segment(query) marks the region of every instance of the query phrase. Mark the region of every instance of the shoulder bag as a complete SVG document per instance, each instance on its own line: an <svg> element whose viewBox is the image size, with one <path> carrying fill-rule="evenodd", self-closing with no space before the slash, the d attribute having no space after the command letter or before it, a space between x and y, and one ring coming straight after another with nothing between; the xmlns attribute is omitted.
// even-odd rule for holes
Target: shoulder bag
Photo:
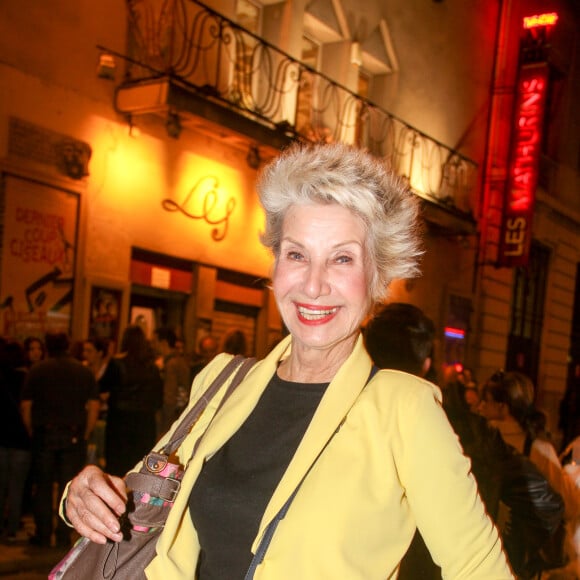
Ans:
<svg viewBox="0 0 580 580"><path fill-rule="evenodd" d="M129 472L125 478L129 494L126 513L122 517L121 526L125 538L119 542L108 541L105 545L95 543L84 537L80 538L75 545L52 570L49 575L49 580L132 580L145 578L144 570L155 556L156 544L178 493L186 466L174 463L175 453L212 398L232 373L236 373L221 401L218 410L255 363L255 359L237 355L228 363L189 412L185 415L168 443L159 451L152 451L145 457L140 472ZM197 449L200 438L194 446L193 454Z"/></svg>

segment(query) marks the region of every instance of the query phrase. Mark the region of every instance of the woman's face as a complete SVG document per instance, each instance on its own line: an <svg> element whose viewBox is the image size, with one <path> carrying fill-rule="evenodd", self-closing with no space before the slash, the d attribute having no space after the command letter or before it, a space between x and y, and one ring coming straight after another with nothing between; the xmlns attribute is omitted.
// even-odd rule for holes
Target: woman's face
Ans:
<svg viewBox="0 0 580 580"><path fill-rule="evenodd" d="M86 341L83 345L83 357L87 362L91 366L98 364L102 359L102 353L99 352L92 343Z"/></svg>
<svg viewBox="0 0 580 580"><path fill-rule="evenodd" d="M31 341L29 345L28 352L28 358L31 363L39 362L43 357L43 353L42 348L40 342L36 341Z"/></svg>
<svg viewBox="0 0 580 580"><path fill-rule="evenodd" d="M483 397L478 406L478 412L489 421L503 420L505 416L505 404L495 401L489 391L485 391Z"/></svg>
<svg viewBox="0 0 580 580"><path fill-rule="evenodd" d="M370 277L367 270L366 233L362 220L347 209L335 204L328 205L313 204L290 206L283 223L279 257L276 261L273 278L273 290L282 317L294 340L293 348L329 350L338 345L350 352L361 323L368 312L371 302L368 289Z"/></svg>

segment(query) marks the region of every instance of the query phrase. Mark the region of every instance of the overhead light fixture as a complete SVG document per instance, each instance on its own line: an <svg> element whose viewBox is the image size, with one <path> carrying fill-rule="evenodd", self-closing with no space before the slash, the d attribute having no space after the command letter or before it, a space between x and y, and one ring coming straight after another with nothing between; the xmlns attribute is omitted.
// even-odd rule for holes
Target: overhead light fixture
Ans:
<svg viewBox="0 0 580 580"><path fill-rule="evenodd" d="M166 123L166 127L167 133L170 137L174 139L178 139L182 131L182 127L180 119L178 114L173 112L169 112L167 118Z"/></svg>
<svg viewBox="0 0 580 580"><path fill-rule="evenodd" d="M262 160L260 154L259 149L257 145L250 145L250 147L247 155L246 160L250 168L254 169L258 169L260 167Z"/></svg>
<svg viewBox="0 0 580 580"><path fill-rule="evenodd" d="M103 52L99 54L99 59L97 67L97 73L98 77L109 80L115 80L116 62L114 56L109 53Z"/></svg>

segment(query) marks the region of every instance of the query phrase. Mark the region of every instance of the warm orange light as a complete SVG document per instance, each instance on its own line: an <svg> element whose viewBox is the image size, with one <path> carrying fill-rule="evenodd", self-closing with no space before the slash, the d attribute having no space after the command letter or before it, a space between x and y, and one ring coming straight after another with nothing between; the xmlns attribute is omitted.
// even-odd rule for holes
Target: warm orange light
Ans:
<svg viewBox="0 0 580 580"><path fill-rule="evenodd" d="M558 15L555 11L551 13L548 13L530 16L523 18L523 25L524 29L530 29L542 27L546 27L555 25L558 19Z"/></svg>

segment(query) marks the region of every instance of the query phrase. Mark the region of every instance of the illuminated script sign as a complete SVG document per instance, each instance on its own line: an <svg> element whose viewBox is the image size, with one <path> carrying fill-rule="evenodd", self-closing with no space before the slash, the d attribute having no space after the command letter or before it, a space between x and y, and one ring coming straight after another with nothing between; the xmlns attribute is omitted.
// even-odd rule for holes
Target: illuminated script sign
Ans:
<svg viewBox="0 0 580 580"><path fill-rule="evenodd" d="M512 137L509 173L505 195L498 258L498 267L513 267L527 265L532 235L532 223L535 194L537 184L542 132L548 82L548 69L545 63L523 66L520 70L518 85L515 121Z"/></svg>
<svg viewBox="0 0 580 580"><path fill-rule="evenodd" d="M180 212L187 217L194 220L202 219L211 226L215 226L212 230L212 237L216 242L224 239L227 233L230 217L236 206L236 201L234 197L229 197L225 203L221 199L226 197L220 187L218 178L214 176L206 176L199 179L187 194L180 204L168 198L162 201L162 207L168 212Z"/></svg>

